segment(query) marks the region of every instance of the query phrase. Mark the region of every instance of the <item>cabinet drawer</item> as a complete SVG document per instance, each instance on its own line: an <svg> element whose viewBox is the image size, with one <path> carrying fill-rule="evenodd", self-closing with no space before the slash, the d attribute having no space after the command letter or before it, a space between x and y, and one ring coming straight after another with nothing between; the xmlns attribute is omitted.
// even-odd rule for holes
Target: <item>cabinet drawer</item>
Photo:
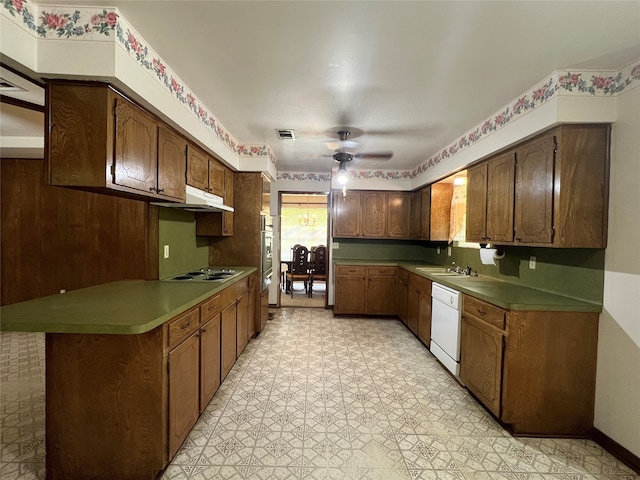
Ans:
<svg viewBox="0 0 640 480"><path fill-rule="evenodd" d="M207 300L200 305L200 315L201 323L205 323L214 317L217 313L221 312L223 306L222 295L217 295Z"/></svg>
<svg viewBox="0 0 640 480"><path fill-rule="evenodd" d="M377 266L379 267L367 267L367 275L372 276L396 276L396 267Z"/></svg>
<svg viewBox="0 0 640 480"><path fill-rule="evenodd" d="M465 295L464 298L463 313L471 315L504 330L505 324L506 311L496 306L478 299Z"/></svg>
<svg viewBox="0 0 640 480"><path fill-rule="evenodd" d="M416 274L412 273L410 274L409 283L410 287L416 290L426 294L430 296L432 292L432 281L426 278Z"/></svg>
<svg viewBox="0 0 640 480"><path fill-rule="evenodd" d="M198 308L195 308L170 321L168 327L169 332L168 337L169 347L175 346L197 329L199 328L199 320L200 316Z"/></svg>
<svg viewBox="0 0 640 480"><path fill-rule="evenodd" d="M336 267L336 275L366 275L366 271L367 267L363 266L346 266L342 265Z"/></svg>

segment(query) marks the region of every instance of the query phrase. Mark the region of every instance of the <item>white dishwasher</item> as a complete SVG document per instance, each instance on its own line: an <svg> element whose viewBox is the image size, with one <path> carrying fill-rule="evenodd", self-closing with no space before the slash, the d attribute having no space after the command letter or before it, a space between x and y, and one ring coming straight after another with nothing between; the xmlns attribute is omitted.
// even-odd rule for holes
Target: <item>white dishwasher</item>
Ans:
<svg viewBox="0 0 640 480"><path fill-rule="evenodd" d="M457 291L443 285L436 283L432 283L432 318L430 352L457 378L459 377L461 312L461 301L462 295Z"/></svg>

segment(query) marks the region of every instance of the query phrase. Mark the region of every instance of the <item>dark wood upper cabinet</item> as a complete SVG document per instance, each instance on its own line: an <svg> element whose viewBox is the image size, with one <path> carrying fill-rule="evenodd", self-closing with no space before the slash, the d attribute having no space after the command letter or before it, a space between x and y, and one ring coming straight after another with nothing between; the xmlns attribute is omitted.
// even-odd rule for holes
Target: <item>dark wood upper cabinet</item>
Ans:
<svg viewBox="0 0 640 480"><path fill-rule="evenodd" d="M487 240L491 242L513 242L514 186L515 182L515 156L513 152L508 152L489 161L487 168Z"/></svg>
<svg viewBox="0 0 640 480"><path fill-rule="evenodd" d="M561 126L468 169L467 212L467 240L486 243L573 248L606 248L608 201L610 125L571 125Z"/></svg>
<svg viewBox="0 0 640 480"><path fill-rule="evenodd" d="M383 192L363 192L361 195L361 233L363 237L375 237L379 238L387 236L387 194Z"/></svg>
<svg viewBox="0 0 640 480"><path fill-rule="evenodd" d="M51 185L73 187L106 193L167 199L184 199L184 188L181 184L184 173L185 152L180 145L169 147L166 142L167 135L163 134L159 144L159 127L169 130L150 115L106 84L95 83L89 84L79 83L49 82L46 89L48 114L48 137L47 146L48 180Z"/></svg>
<svg viewBox="0 0 640 480"><path fill-rule="evenodd" d="M113 183L147 192L157 192L157 123L148 115L122 98L115 98L115 151L113 163Z"/></svg>
<svg viewBox="0 0 640 480"><path fill-rule="evenodd" d="M411 196L410 215L411 219L410 228L410 237L416 239L420 238L422 225L421 218L421 212L422 190L417 190L412 192L411 191Z"/></svg>
<svg viewBox="0 0 640 480"><path fill-rule="evenodd" d="M361 211L360 206L361 196L359 191L348 191L345 196L341 191L333 193L332 203L333 209L333 237L357 237L361 236L360 230L361 218Z"/></svg>
<svg viewBox="0 0 640 480"><path fill-rule="evenodd" d="M428 186L421 189L421 205L420 207L421 211L420 216L421 220L420 237L422 239L428 240L430 238L431 218L431 186Z"/></svg>
<svg viewBox="0 0 640 480"><path fill-rule="evenodd" d="M487 239L486 229L487 213L487 161L472 167L467 170L467 194L466 217L466 240L471 242L486 243Z"/></svg>
<svg viewBox="0 0 640 480"><path fill-rule="evenodd" d="M547 135L518 147L516 162L515 206L514 241L524 243L551 243L553 239L553 187L555 140L555 135Z"/></svg>
<svg viewBox="0 0 640 480"><path fill-rule="evenodd" d="M180 200L184 200L185 194L186 149L187 143L185 139L163 126L160 126L158 132L158 193L170 197Z"/></svg>
<svg viewBox="0 0 640 480"><path fill-rule="evenodd" d="M411 238L411 230L412 194L408 192L362 191L347 191L346 196L340 191L334 191L332 200L333 212L333 237L397 238Z"/></svg>
<svg viewBox="0 0 640 480"><path fill-rule="evenodd" d="M186 184L222 197L225 195L225 167L215 159L211 157L199 148L189 143L187 151L187 169Z"/></svg>
<svg viewBox="0 0 640 480"><path fill-rule="evenodd" d="M429 226L429 234L428 239L434 241L448 241L449 237L451 210L451 205L453 194L453 184L440 182L430 185L430 193Z"/></svg>
<svg viewBox="0 0 640 480"><path fill-rule="evenodd" d="M205 191L209 191L209 157L201 150L193 145L189 144L187 148L187 168L186 183L194 187Z"/></svg>
<svg viewBox="0 0 640 480"><path fill-rule="evenodd" d="M412 197L411 193L403 192L388 192L388 208L387 231L387 236L393 238L411 238L411 207Z"/></svg>

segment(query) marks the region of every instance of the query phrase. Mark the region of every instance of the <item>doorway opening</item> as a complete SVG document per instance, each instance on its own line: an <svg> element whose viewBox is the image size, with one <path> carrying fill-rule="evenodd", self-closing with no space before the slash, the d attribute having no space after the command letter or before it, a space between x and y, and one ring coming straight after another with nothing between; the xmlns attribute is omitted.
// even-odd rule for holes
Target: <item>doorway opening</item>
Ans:
<svg viewBox="0 0 640 480"><path fill-rule="evenodd" d="M314 275L316 260L315 252L318 247L324 247L328 259L328 219L328 194L322 193L280 193L280 269L279 302L280 306L309 307L325 307L327 303L327 290L328 264L325 273L325 280L318 272ZM307 274L299 273L302 271L299 258L294 272L293 265L296 245L306 247Z"/></svg>

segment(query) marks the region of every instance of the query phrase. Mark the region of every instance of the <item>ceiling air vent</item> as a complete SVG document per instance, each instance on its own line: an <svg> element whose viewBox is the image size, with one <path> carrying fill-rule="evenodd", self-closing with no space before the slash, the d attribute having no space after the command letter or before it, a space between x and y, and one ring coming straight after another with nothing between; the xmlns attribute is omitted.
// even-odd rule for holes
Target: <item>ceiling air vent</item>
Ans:
<svg viewBox="0 0 640 480"><path fill-rule="evenodd" d="M278 137L278 139L283 140L295 140L295 136L294 131L293 129L276 129L276 133Z"/></svg>
<svg viewBox="0 0 640 480"><path fill-rule="evenodd" d="M25 91L24 89L0 77L0 91L6 92L7 91Z"/></svg>

